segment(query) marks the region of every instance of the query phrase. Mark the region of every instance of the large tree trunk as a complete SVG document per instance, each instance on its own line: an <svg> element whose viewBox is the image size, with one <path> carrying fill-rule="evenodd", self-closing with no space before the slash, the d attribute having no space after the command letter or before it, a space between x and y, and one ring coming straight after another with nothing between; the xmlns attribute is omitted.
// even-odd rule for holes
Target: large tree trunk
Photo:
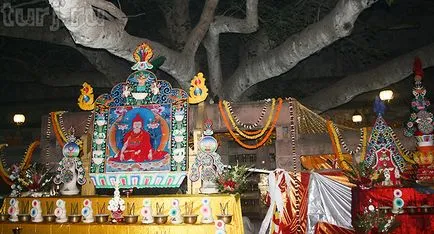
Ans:
<svg viewBox="0 0 434 234"><path fill-rule="evenodd" d="M56 14L70 32L72 37L76 43L87 47L105 49L115 55L134 62L132 54L139 43L146 42L153 48L155 58L161 55L166 57L166 62L159 68L161 69L174 77L184 89L187 89L191 80L196 72L196 67L194 59L198 46L203 39L214 16L215 7L217 6L218 0L206 0L200 21L192 31L187 39L186 44L182 53L170 49L156 42L143 38L136 37L127 33L124 29L127 22L127 18L125 14L110 2L102 0L49 0L50 5L52 6ZM94 8L98 9L104 13L105 18L100 18L94 13Z"/></svg>
<svg viewBox="0 0 434 234"><path fill-rule="evenodd" d="M376 1L364 0L340 0L332 11L320 21L309 26L297 34L290 37L281 45L269 51L262 56L257 57L238 67L235 73L230 77L225 85L227 89L226 98L233 100L239 99L247 89L257 83L284 73L288 71L298 64L302 60L328 46L339 39L350 35L354 24L357 18L362 11L368 8Z"/></svg>
<svg viewBox="0 0 434 234"><path fill-rule="evenodd" d="M302 100L300 102L318 112L323 112L348 102L358 95L369 91L383 88L399 81L407 77L413 73L412 69L412 65L416 56L420 57L423 62L423 68L434 66L434 43L430 44L430 45L420 48L409 53L396 58L374 69L347 77L326 88L319 91L313 95Z"/></svg>

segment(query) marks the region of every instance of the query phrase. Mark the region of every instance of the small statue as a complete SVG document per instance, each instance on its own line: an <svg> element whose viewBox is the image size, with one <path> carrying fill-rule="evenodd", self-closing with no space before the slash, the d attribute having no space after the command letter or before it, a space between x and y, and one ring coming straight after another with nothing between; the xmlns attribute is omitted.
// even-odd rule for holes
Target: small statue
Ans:
<svg viewBox="0 0 434 234"><path fill-rule="evenodd" d="M8 213L10 216L9 221L14 222L18 222L18 216L17 216L19 212L19 201L17 199L13 198L12 198L9 203L10 203L10 207L8 209Z"/></svg>
<svg viewBox="0 0 434 234"><path fill-rule="evenodd" d="M200 179L202 180L202 185L200 189L200 192L205 194L218 193L217 185L215 182L217 177L222 174L223 170L223 166L220 155L215 151L217 151L218 143L216 139L211 135L213 134L212 127L212 121L208 119L205 121L204 126L205 129L203 135L204 135L198 143L199 147L199 152L196 157L194 162L190 170L190 180L194 182Z"/></svg>
<svg viewBox="0 0 434 234"><path fill-rule="evenodd" d="M142 219L142 223L146 224L150 224L154 222L154 220L152 214L152 209L151 200L149 199L144 199L143 202L143 208L141 210Z"/></svg>
<svg viewBox="0 0 434 234"><path fill-rule="evenodd" d="M215 225L216 229L215 234L226 234L225 225L224 221L220 220L216 220L215 223Z"/></svg>
<svg viewBox="0 0 434 234"><path fill-rule="evenodd" d="M61 200L63 199L59 199L56 201L56 205L57 207L54 212L54 213L56 217L56 223L63 223L67 222L66 208L65 201Z"/></svg>
<svg viewBox="0 0 434 234"><path fill-rule="evenodd" d="M119 181L115 181L115 186L114 197L109 201L108 210L110 210L112 213L112 222L116 223L118 222L122 222L124 218L123 217L123 212L125 209L125 202L120 196L119 185Z"/></svg>
<svg viewBox="0 0 434 234"><path fill-rule="evenodd" d="M76 195L80 192L77 186L77 183L83 186L86 182L85 173L82 162L79 157L80 152L80 148L76 142L76 139L74 135L74 129L71 127L70 132L68 139L68 143L65 144L63 148L63 153L64 157L59 163L59 165L57 169L58 173L53 181L56 184L62 184L60 191L61 195Z"/></svg>
<svg viewBox="0 0 434 234"><path fill-rule="evenodd" d="M179 205L179 201L177 199L173 199L172 204L172 208L170 210L169 217L170 215L170 220L172 224L180 224L184 221L183 220L181 216L181 211Z"/></svg>
<svg viewBox="0 0 434 234"><path fill-rule="evenodd" d="M32 201L32 208L30 214L32 218L32 222L41 222L43 221L42 214L41 202L38 200L36 199Z"/></svg>
<svg viewBox="0 0 434 234"><path fill-rule="evenodd" d="M202 201L202 205L200 209L201 215L202 213L202 218L201 223L206 224L212 223L214 222L212 214L212 210L211 208L210 201L208 198L204 198Z"/></svg>
<svg viewBox="0 0 434 234"><path fill-rule="evenodd" d="M83 207L81 213L83 217L83 222L86 223L93 223L94 221L92 205L92 201L89 199L85 199L83 202Z"/></svg>

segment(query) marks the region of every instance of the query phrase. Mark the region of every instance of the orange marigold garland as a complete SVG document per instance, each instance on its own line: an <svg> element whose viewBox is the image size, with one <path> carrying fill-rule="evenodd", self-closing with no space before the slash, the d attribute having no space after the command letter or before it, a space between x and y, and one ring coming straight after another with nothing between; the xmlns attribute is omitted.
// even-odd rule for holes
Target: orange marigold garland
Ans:
<svg viewBox="0 0 434 234"><path fill-rule="evenodd" d="M254 145L249 145L242 142L236 135L232 130L231 126L225 114L221 99L219 102L219 108L223 121L229 132L236 142L243 147L247 149L255 149L263 145L268 139L271 135L274 129L278 119L282 106L283 101L280 97L278 100L278 106L275 114L270 128L266 135L263 137L261 141Z"/></svg>
<svg viewBox="0 0 434 234"><path fill-rule="evenodd" d="M55 135L57 141L61 147L62 148L63 148L65 140L64 142L61 135L61 130L58 122L56 116L56 112L52 112L50 113L51 117L51 121L53 124L53 131Z"/></svg>

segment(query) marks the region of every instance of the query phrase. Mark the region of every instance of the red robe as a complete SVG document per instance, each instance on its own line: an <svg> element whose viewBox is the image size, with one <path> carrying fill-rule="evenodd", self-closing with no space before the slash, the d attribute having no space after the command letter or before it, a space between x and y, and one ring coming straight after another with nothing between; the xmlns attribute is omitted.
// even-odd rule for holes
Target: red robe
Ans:
<svg viewBox="0 0 434 234"><path fill-rule="evenodd" d="M126 133L123 139L124 141L124 145L127 144L126 148L123 153L124 157L123 160L121 160L121 153L120 151L116 158L113 158L113 161L123 161L127 161L131 160L135 162L141 162L148 161L161 160L168 153L161 151L156 151L152 148L151 143L151 138L149 133L142 130L138 133L134 133L132 130Z"/></svg>

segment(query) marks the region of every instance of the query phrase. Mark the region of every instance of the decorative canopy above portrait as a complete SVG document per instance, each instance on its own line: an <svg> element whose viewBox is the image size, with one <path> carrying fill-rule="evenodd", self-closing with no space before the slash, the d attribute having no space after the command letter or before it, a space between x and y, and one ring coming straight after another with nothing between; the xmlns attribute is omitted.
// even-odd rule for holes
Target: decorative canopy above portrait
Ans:
<svg viewBox="0 0 434 234"><path fill-rule="evenodd" d="M152 187L179 187L186 175L187 167L188 133L187 129L188 95L184 90L171 87L169 82L162 80L158 80L155 74L149 70L153 67L149 60L152 56L152 49L143 42L135 51L133 55L137 63L131 68L137 70L128 76L127 81L114 86L109 94L104 94L98 97L95 102L95 109L94 130L92 144L91 178L97 188L113 188L115 180L119 180L121 187L135 187L139 188Z"/></svg>

